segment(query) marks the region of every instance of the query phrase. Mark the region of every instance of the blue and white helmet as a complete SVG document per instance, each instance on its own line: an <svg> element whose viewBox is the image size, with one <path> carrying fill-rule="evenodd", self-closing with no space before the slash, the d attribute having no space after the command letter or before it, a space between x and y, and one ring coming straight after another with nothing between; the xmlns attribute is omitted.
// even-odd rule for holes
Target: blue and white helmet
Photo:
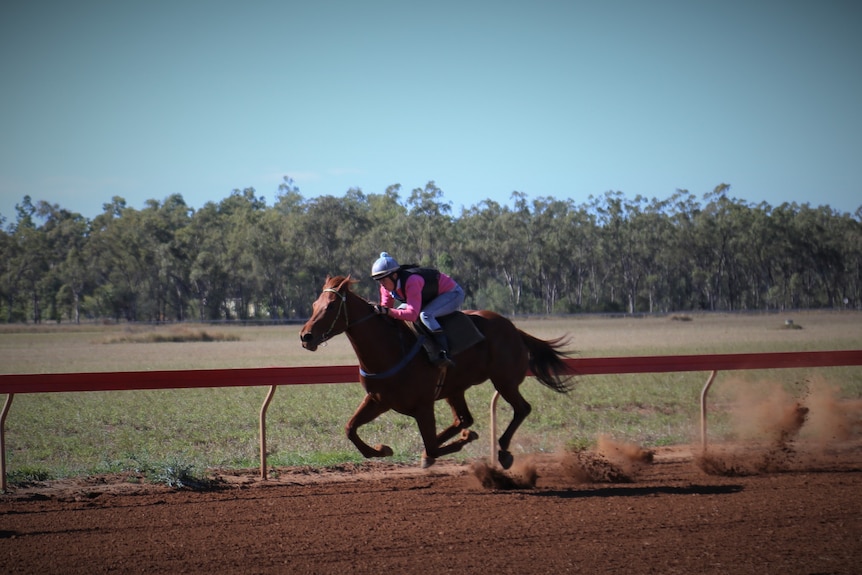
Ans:
<svg viewBox="0 0 862 575"><path fill-rule="evenodd" d="M396 260L386 252L381 252L379 258L374 263L372 267L371 276L374 280L379 280L398 270L400 266Z"/></svg>

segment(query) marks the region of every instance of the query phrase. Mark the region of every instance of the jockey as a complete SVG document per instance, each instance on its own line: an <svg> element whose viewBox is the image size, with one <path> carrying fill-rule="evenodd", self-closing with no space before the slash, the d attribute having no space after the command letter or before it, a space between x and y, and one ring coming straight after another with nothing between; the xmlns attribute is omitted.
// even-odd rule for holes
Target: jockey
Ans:
<svg viewBox="0 0 862 575"><path fill-rule="evenodd" d="M451 277L435 269L418 267L414 265L399 265L397 261L386 252L382 252L372 267L371 277L379 282L380 304L375 306L376 314L389 315L397 319L413 322L419 319L430 332L441 349L439 358L434 362L437 366L454 367L454 363L449 357L449 348L448 341L436 317L452 313L460 309L465 297L463 290Z"/></svg>

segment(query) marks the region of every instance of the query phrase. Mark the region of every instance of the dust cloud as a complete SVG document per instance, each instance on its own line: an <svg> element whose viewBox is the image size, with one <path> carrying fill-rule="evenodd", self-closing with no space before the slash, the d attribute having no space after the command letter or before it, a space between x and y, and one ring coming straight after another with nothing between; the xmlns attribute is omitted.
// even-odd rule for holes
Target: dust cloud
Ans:
<svg viewBox="0 0 862 575"><path fill-rule="evenodd" d="M595 449L564 450L559 456L561 466L566 474L577 483L632 483L641 469L653 461L653 452L634 444L615 441L608 435L603 434L598 437Z"/></svg>
<svg viewBox="0 0 862 575"><path fill-rule="evenodd" d="M528 457L522 461L518 459L510 470L506 471L490 466L484 462L476 462L472 464L471 469L472 474L479 482L481 486L487 489L505 490L522 489L531 489L535 487L538 476L537 467L532 458Z"/></svg>
<svg viewBox="0 0 862 575"><path fill-rule="evenodd" d="M653 453L633 444L614 441L610 436L600 435L594 449L562 450L556 458L564 476L569 478L574 484L593 483L628 483L633 482L642 466L652 463ZM482 462L473 464L471 468L472 474L484 488L502 490L534 488L539 477L535 460L528 456L525 460L518 460L511 470L505 471Z"/></svg>
<svg viewBox="0 0 862 575"><path fill-rule="evenodd" d="M708 451L695 459L698 466L708 474L738 476L821 467L829 464L831 456L841 443L862 438L862 400L840 400L838 388L818 378L806 381L799 394L794 394L779 384L772 382L753 383L737 380L729 382L726 386L730 399L728 407L732 431L728 443L709 447Z"/></svg>
<svg viewBox="0 0 862 575"><path fill-rule="evenodd" d="M821 379L810 379L801 383L794 393L779 383L732 380L722 384L723 394L713 409L728 416L730 430L722 443L711 442L707 452L695 456L694 463L709 475L742 476L779 472L829 469L839 461L840 456L862 440L862 399L842 400L839 388ZM617 483L632 483L653 460L654 452L635 444L617 441L606 435L600 435L593 447L561 450L552 458L563 476L574 484ZM505 471L482 462L472 464L471 475L486 489L506 490L535 488L540 476L536 458L520 456L511 470Z"/></svg>

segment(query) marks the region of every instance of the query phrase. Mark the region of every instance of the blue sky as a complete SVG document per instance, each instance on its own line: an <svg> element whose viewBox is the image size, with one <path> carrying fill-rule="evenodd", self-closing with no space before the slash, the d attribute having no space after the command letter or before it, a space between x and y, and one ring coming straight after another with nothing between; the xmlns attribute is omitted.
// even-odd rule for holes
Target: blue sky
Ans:
<svg viewBox="0 0 862 575"><path fill-rule="evenodd" d="M509 205L512 191L582 202L611 190L664 199L680 188L701 196L723 182L731 185L731 195L751 202L824 204L852 214L862 203L862 6L855 0L633 1L326 1L74 1L7 0L0 11L0 212L10 224L25 193L93 218L113 196L122 196L132 208L179 192L193 209L224 198L234 189L253 187L272 204L283 175L293 177L303 196L341 195L351 187L381 194L390 184L402 184L402 196L434 179L455 214L488 198Z"/></svg>

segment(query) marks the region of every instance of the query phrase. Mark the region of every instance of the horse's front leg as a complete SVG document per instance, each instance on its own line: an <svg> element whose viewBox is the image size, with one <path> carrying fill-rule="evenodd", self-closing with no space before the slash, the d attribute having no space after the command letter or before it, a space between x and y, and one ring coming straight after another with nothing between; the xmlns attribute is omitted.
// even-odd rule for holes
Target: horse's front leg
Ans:
<svg viewBox="0 0 862 575"><path fill-rule="evenodd" d="M389 408L372 399L371 394L367 394L355 412L346 425L345 430L347 436L359 450L365 458L380 457L387 457L393 455L393 451L389 446L381 444L372 447L367 444L359 437L357 432L359 427L372 421L382 414L389 410Z"/></svg>

